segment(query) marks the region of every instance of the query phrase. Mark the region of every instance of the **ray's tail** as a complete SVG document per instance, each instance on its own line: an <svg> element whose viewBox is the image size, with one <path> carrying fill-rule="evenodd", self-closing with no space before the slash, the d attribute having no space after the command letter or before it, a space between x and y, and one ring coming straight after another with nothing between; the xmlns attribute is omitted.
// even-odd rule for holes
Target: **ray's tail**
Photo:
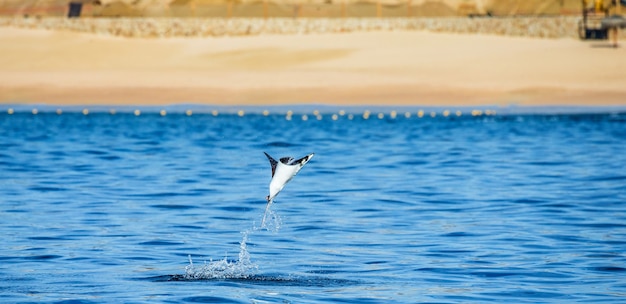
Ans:
<svg viewBox="0 0 626 304"><path fill-rule="evenodd" d="M263 228L265 227L265 223L268 212L270 207L273 202L273 199L269 199L269 195L267 198L267 203L263 217L261 225L261 228Z"/></svg>

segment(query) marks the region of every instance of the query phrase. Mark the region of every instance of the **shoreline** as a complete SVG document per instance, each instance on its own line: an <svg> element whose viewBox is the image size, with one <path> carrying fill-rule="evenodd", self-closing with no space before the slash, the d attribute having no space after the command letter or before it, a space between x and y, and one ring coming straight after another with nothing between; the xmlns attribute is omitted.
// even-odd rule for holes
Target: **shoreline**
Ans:
<svg viewBox="0 0 626 304"><path fill-rule="evenodd" d="M485 91L454 88L450 91L445 89L422 88L410 86L395 86L358 88L290 88L279 89L269 88L251 89L187 88L183 87L167 88L141 87L82 87L78 88L64 87L42 87L38 85L6 88L0 85L0 104L44 104L60 106L102 105L121 106L129 105L140 106L166 106L178 104L213 105L228 106L301 105L370 106L384 105L397 107L412 106L446 107L521 106L533 107L544 106L551 107L582 106L599 107L626 106L626 92L585 91L567 90L556 88L538 88L534 90L511 92Z"/></svg>

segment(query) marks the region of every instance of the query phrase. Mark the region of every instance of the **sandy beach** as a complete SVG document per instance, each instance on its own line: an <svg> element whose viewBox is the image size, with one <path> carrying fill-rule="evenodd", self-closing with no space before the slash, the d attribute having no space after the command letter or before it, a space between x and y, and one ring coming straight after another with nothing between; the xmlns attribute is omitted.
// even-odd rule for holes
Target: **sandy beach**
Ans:
<svg viewBox="0 0 626 304"><path fill-rule="evenodd" d="M626 105L626 41L617 49L609 47L608 41L584 42L574 38L547 39L476 34L435 33L424 31L377 31L342 33L328 33L180 38L130 38L65 31L0 27L0 103L8 104L109 105L167 105L181 103L232 105L258 105L307 103L351 105Z"/></svg>

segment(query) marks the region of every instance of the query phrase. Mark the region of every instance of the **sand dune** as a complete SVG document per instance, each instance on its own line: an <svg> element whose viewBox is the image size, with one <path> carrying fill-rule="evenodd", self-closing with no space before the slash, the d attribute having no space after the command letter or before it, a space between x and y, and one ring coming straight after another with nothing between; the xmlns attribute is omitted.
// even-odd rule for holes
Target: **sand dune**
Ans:
<svg viewBox="0 0 626 304"><path fill-rule="evenodd" d="M345 34L273 35L237 37L134 39L59 31L0 28L0 100L4 103L101 104L169 104L186 102L247 105L301 103L426 105L582 105L626 105L626 48L609 48L606 42L587 43L574 39L542 39L480 35L434 33L414 31L384 32L361 32Z"/></svg>

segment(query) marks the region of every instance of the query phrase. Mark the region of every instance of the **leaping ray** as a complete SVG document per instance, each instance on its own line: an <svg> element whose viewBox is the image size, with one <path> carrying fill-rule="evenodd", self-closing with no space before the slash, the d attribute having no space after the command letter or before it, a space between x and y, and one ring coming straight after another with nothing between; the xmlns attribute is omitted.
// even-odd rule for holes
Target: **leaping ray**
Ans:
<svg viewBox="0 0 626 304"><path fill-rule="evenodd" d="M295 160L291 157L283 157L278 161L271 157L268 153L264 152L271 165L272 171L272 178L269 187L269 195L266 197L267 203L261 226L264 227L267 213L273 200L284 187L300 170L314 155L314 152L299 159Z"/></svg>

